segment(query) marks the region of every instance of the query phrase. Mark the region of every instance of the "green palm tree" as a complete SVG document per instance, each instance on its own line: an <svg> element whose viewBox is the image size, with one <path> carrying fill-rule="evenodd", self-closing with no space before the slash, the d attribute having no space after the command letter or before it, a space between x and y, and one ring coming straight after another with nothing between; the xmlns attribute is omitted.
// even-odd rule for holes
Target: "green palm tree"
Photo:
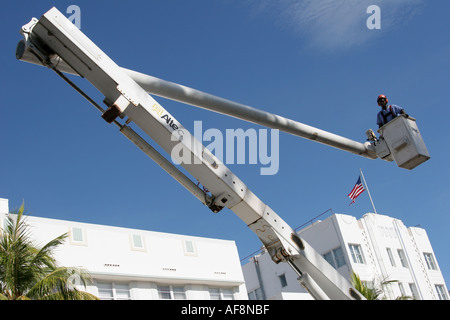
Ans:
<svg viewBox="0 0 450 320"><path fill-rule="evenodd" d="M57 266L52 251L58 246L62 244L67 237L67 233L52 240L40 248L31 239L29 229L24 217L24 203L15 216L9 215L4 228L0 228L0 300L96 300L96 296L77 289L74 282L86 286L90 278L89 273L83 269Z"/></svg>
<svg viewBox="0 0 450 320"><path fill-rule="evenodd" d="M352 270L351 278L351 282L354 288L360 292L367 300L378 300L383 297L384 291L384 287L390 283L399 282L396 280L385 280L381 281L379 286L375 285L375 281L365 282L361 281L360 276ZM413 298L403 295L396 298L396 300L408 300Z"/></svg>
<svg viewBox="0 0 450 320"><path fill-rule="evenodd" d="M360 277L353 271L352 270L351 278L351 282L354 288L360 292L367 300L377 300L383 292L380 288L375 288L373 281L369 283L361 281Z"/></svg>

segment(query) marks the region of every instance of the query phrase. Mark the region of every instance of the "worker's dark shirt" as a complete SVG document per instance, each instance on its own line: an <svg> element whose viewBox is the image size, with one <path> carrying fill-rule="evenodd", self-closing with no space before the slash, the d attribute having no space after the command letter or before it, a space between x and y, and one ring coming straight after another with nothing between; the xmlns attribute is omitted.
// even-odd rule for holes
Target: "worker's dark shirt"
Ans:
<svg viewBox="0 0 450 320"><path fill-rule="evenodd" d="M379 127L380 127L387 123L393 119L398 116L403 109L399 106L395 105L391 105L386 108L386 110L381 110L377 115L377 123Z"/></svg>

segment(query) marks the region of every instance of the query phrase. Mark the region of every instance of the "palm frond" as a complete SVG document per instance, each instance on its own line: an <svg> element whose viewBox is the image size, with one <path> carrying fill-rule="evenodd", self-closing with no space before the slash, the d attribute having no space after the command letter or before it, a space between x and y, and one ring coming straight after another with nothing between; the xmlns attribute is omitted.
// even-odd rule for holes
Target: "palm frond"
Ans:
<svg viewBox="0 0 450 320"><path fill-rule="evenodd" d="M384 289L387 285L398 282L398 280L388 280L385 278L380 281L376 282L375 280L367 282L361 281L360 277L352 270L351 277L351 282L354 288L360 292L367 300L377 300L383 298L384 293ZM402 295L396 298L396 300L406 300L411 297Z"/></svg>
<svg viewBox="0 0 450 320"><path fill-rule="evenodd" d="M81 291L71 291L71 292L67 294L63 294L60 292L56 292L45 296L40 300L99 300L99 298L94 295L87 292Z"/></svg>
<svg viewBox="0 0 450 320"><path fill-rule="evenodd" d="M352 270L351 279L352 285L353 285L355 289L359 291L367 300L376 300L382 295L383 291L375 287L375 285L374 281L369 282L365 282L361 281L360 277L353 271Z"/></svg>
<svg viewBox="0 0 450 320"><path fill-rule="evenodd" d="M78 287L87 285L91 279L89 273L83 269L67 267L58 267L53 256L54 249L61 245L67 237L67 233L61 235L50 241L40 248L32 241L29 227L26 223L26 218L24 214L24 202L15 215L8 215L6 226L2 231L0 238L0 300L31 299L66 299L70 300L81 299L95 299L96 297L86 292L80 291ZM76 285L73 283L76 278Z"/></svg>

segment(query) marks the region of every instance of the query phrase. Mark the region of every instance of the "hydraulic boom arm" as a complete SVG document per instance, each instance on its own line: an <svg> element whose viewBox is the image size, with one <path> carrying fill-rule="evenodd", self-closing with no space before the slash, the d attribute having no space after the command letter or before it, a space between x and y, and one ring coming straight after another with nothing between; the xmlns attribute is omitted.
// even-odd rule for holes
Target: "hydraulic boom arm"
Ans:
<svg viewBox="0 0 450 320"><path fill-rule="evenodd" d="M220 113L240 119L283 131L295 135L321 143L371 159L376 159L377 155L373 147L369 142L363 143L357 142L317 128L277 115L216 96L191 88L128 69L120 68L148 93L184 103L215 112ZM41 61L35 55L31 53L24 40L19 45L16 53L17 59L39 65L43 65ZM53 56L52 63L57 67L59 71L75 75L80 75L57 56Z"/></svg>

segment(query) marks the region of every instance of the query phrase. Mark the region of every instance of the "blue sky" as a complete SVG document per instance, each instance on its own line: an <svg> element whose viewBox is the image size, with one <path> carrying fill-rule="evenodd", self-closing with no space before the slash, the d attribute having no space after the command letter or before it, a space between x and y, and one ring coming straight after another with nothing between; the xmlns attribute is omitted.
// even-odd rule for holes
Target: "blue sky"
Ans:
<svg viewBox="0 0 450 320"><path fill-rule="evenodd" d="M276 175L260 176L261 164L227 165L250 189L294 228L331 208L335 212L359 217L373 210L366 191L350 206L347 196L362 169L378 212L402 220L407 227L419 225L426 229L447 284L450 278L450 256L448 248L450 224L448 202L450 193L448 136L450 61L449 18L450 4L445 1L400 0L396 1L243 1L227 0L205 1L31 1L9 2L0 13L2 29L1 56L0 197L10 199L10 208L17 208L24 201L29 213L35 216L207 237L235 240L242 258L261 247L258 239L230 209L213 214L121 135L115 126L106 124L95 109L50 70L15 60L15 46L21 38L18 30L33 17L39 17L54 5L63 13L71 3L81 8L81 30L119 65L274 113L362 142L366 140L365 129L376 129L377 95L382 93L416 119L432 159L411 171L398 168L394 163L368 159L284 133L280 133L279 170ZM192 130L196 120L202 120L203 129L261 129L260 126L161 98L154 97L187 128ZM381 10L381 29L369 30L366 25L368 5L377 4ZM80 79L73 79L101 102L101 97Z"/></svg>

